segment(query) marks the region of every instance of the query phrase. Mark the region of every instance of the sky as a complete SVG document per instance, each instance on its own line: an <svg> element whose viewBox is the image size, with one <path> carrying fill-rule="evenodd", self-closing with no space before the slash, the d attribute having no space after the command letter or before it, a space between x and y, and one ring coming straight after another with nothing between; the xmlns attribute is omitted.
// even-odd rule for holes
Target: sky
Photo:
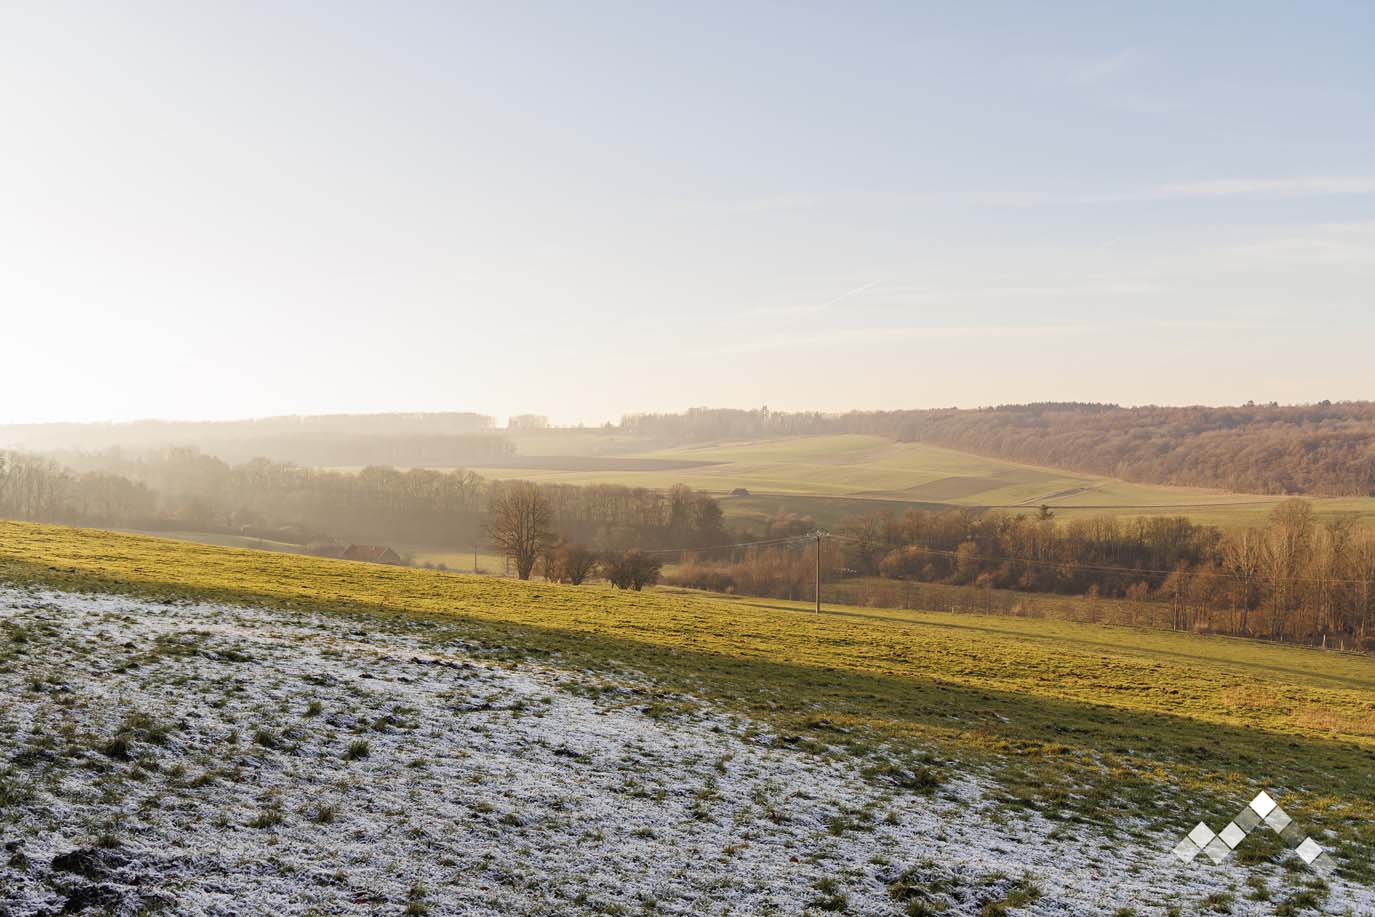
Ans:
<svg viewBox="0 0 1375 917"><path fill-rule="evenodd" d="M300 413L449 410L546 414L559 423L598 423L626 412L716 406L828 411L1065 400L1167 405L1375 398L1375 3L614 3L12 2L0 3L0 422L231 418Z"/></svg>

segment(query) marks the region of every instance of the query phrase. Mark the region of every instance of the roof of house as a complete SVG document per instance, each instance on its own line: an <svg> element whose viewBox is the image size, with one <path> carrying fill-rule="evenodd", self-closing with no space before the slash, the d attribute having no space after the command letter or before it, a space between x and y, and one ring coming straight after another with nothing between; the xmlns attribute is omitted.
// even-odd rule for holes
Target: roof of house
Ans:
<svg viewBox="0 0 1375 917"><path fill-rule="evenodd" d="M351 544L343 555L346 559L358 560L381 563L400 563L401 557L392 549L384 546Z"/></svg>

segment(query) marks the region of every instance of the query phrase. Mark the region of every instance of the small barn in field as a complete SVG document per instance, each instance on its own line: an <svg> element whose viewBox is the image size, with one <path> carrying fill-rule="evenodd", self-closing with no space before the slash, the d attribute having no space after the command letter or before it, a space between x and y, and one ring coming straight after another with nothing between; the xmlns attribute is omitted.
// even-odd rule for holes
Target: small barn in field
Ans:
<svg viewBox="0 0 1375 917"><path fill-rule="evenodd" d="M343 559L397 565L403 565L403 560L393 549L384 546L352 544L342 554Z"/></svg>

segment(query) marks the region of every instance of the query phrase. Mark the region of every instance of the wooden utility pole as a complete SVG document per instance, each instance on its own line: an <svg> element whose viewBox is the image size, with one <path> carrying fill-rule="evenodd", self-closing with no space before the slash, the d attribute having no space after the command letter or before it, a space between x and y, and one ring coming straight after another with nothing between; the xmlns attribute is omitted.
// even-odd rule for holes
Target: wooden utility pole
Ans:
<svg viewBox="0 0 1375 917"><path fill-rule="evenodd" d="M823 538L828 534L818 529L815 533L815 549L816 553L815 562L815 578L814 583L815 605L815 614L821 614L821 564L822 542Z"/></svg>

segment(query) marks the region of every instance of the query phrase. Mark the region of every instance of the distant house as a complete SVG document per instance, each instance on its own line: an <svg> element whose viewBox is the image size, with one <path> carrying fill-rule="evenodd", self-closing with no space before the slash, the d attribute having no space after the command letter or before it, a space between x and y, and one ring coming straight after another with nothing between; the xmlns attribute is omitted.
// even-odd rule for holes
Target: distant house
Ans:
<svg viewBox="0 0 1375 917"><path fill-rule="evenodd" d="M342 554L343 559L395 565L403 565L403 560L393 549L384 546L352 544Z"/></svg>
<svg viewBox="0 0 1375 917"><path fill-rule="evenodd" d="M730 492L730 496L741 497L746 497L750 495L750 492L745 487L737 487Z"/></svg>

